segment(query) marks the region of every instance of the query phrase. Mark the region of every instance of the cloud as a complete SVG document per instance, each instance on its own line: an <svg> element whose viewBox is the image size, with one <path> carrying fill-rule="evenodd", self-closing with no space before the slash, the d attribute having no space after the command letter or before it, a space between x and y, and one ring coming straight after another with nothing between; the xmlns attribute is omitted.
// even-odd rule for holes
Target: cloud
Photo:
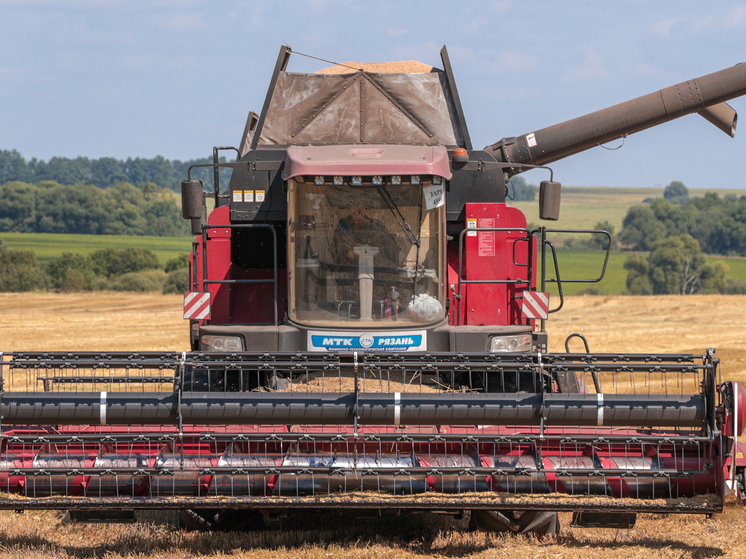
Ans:
<svg viewBox="0 0 746 559"><path fill-rule="evenodd" d="M511 3L510 0L499 0L490 3L487 7L489 11L495 14L502 14L506 12L510 6Z"/></svg>
<svg viewBox="0 0 746 559"><path fill-rule="evenodd" d="M490 23L488 19L482 16L477 16L466 25L465 30L471 33L478 33L482 27Z"/></svg>
<svg viewBox="0 0 746 559"><path fill-rule="evenodd" d="M608 72L604 64L602 57L591 48L584 48L585 59L581 65L568 71L568 73L571 77L580 78L587 77L602 78L607 76Z"/></svg>
<svg viewBox="0 0 746 559"><path fill-rule="evenodd" d="M669 33L672 27L684 21L684 18L671 18L663 20L654 23L649 27L650 31L655 35L665 38L669 36Z"/></svg>
<svg viewBox="0 0 746 559"><path fill-rule="evenodd" d="M496 67L501 70L518 71L534 69L538 64L538 59L530 54L520 51L510 50L512 51L501 51L499 55Z"/></svg>
<svg viewBox="0 0 746 559"><path fill-rule="evenodd" d="M0 65L0 82L6 82L10 81L14 79L18 79L23 73L20 67L16 66Z"/></svg>
<svg viewBox="0 0 746 559"><path fill-rule="evenodd" d="M167 26L172 29L180 31L193 31L205 29L206 25L202 14L178 12L169 16L167 22Z"/></svg>
<svg viewBox="0 0 746 559"><path fill-rule="evenodd" d="M724 25L725 28L729 28L746 27L746 6L742 5L733 8L728 16Z"/></svg>
<svg viewBox="0 0 746 559"><path fill-rule="evenodd" d="M698 32L712 25L713 18L709 16L700 17L684 16L686 17L670 18L658 21L649 26L650 33L662 38L668 38L672 29L678 26L684 26L694 32ZM746 9L744 7L743 22L746 23Z"/></svg>
<svg viewBox="0 0 746 559"><path fill-rule="evenodd" d="M648 79L649 78L655 78L661 76L661 69L656 66L650 64L646 62L641 62L636 65L635 70L635 74L640 77Z"/></svg>
<svg viewBox="0 0 746 559"><path fill-rule="evenodd" d="M708 17L698 18L692 18L691 21L694 31L699 31L705 28L710 26L712 22L712 17Z"/></svg>

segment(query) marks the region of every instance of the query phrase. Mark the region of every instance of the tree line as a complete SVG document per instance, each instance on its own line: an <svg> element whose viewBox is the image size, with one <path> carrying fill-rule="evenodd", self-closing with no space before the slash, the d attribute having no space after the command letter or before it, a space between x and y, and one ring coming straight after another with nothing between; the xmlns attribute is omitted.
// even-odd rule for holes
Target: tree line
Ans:
<svg viewBox="0 0 746 559"><path fill-rule="evenodd" d="M688 188L680 181L673 181L664 190L663 198L646 200L647 204L630 207L624 219L619 241L628 249L650 253L630 255L623 265L627 272L626 286L631 294L746 293L746 283L727 277L728 265L722 260L712 265L706 263L705 253L733 256L746 256L746 196L737 197L732 195L721 198L715 193L709 192L700 198L690 198Z"/></svg>
<svg viewBox="0 0 746 559"><path fill-rule="evenodd" d="M190 236L190 229L177 206L173 193L152 182L141 183L137 186L127 182L118 182L105 189L89 184L61 184L54 181L42 181L35 184L17 181L11 181L0 186L0 232L66 233L71 234L172 236Z"/></svg>
<svg viewBox="0 0 746 559"><path fill-rule="evenodd" d="M15 181L34 184L44 181L53 181L62 185L88 184L103 188L107 188L121 182L137 185L152 183L175 192L179 191L181 181L186 179L190 165L212 163L212 158L191 159L187 161L169 160L159 156L150 159L144 158L130 158L123 160L107 157L92 159L85 157L70 158L54 157L46 161L33 158L27 161L17 150L0 150L0 184ZM192 178L202 180L207 188L213 187L213 173L211 168L197 168L192 170ZM220 181L223 188L228 185L231 169L220 169ZM225 163L225 158L221 156L220 161Z"/></svg>
<svg viewBox="0 0 746 559"><path fill-rule="evenodd" d="M165 293L182 293L189 290L188 269L188 254L182 254L168 261L165 266L161 267L155 254L150 250L138 248L116 249L110 248L97 250L86 256L75 253L66 253L44 264L38 261L33 251L5 249L4 244L0 238L0 292L24 292L38 290L49 290L67 292L102 290L125 291L161 291Z"/></svg>
<svg viewBox="0 0 746 559"><path fill-rule="evenodd" d="M649 204L633 206L624 218L620 241L631 250L642 251L652 250L655 243L665 238L687 234L697 240L704 253L734 256L746 256L746 196L736 197L732 195L721 198L717 193L709 192L702 197L689 199L687 187L677 181L668 186L664 192L664 197L651 200ZM675 194L671 193L672 187L676 187Z"/></svg>

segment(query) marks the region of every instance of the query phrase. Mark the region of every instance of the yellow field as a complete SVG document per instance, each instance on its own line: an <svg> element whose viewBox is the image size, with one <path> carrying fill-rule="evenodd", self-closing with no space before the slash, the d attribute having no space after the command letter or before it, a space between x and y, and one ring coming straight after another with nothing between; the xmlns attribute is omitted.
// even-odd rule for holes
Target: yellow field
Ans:
<svg viewBox="0 0 746 559"><path fill-rule="evenodd" d="M474 557L581 558L612 557L667 558L746 557L746 519L740 506L733 506L721 518L707 519L701 516L640 517L635 528L627 530L569 528L570 515L561 514L562 532L558 538L542 541L521 537L504 537L466 532L465 523L433 515L357 520L332 514L289 518L263 532L236 534L185 533L164 523L170 515L133 525L73 525L57 512L0 513L0 558L73 557L222 557L251 558L300 557L319 559L331 557ZM549 321L551 351L564 351L564 337L576 331L586 335L592 352L701 352L713 346L723 361L723 377L746 381L746 360L743 343L746 326L746 296L592 297L569 297L564 308ZM187 323L181 319L181 296L96 294L0 294L0 350L186 350L188 345ZM571 350L581 351L580 341L574 340Z"/></svg>

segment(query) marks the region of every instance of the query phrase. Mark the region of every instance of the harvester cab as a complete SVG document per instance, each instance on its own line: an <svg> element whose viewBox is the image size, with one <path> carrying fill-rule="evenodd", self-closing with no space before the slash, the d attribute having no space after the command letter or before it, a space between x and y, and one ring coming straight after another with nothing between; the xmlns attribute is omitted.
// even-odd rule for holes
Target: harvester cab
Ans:
<svg viewBox="0 0 746 559"><path fill-rule="evenodd" d="M562 283L602 279L563 278L550 237L561 229L528 229L525 215L505 199L510 176L695 111L731 134L736 116L724 101L746 93L746 65L737 66L570 121L474 150L445 48L441 52L443 70L418 63L337 65L314 74L287 72L290 46L280 51L261 114L250 113L238 148L214 147L214 209L207 214L203 184L189 176L182 185L183 211L195 234L183 316L190 321L191 349L182 353L9 353L0 363L5 385L1 398L0 507L86 510L179 509L188 524L208 528L258 526L264 515L317 510L470 512L473 528L550 534L558 529L557 511L574 511L577 525L630 526L637 512L712 513L720 510L730 487L743 493L746 462L738 439L744 427L744 392L738 383L720 382L716 354L548 353L545 320L563 305ZM557 220L561 187L548 168L540 193L540 218ZM234 169L225 193L218 179L221 166ZM219 163L220 151L236 151L236 162ZM556 283L559 301L550 306L547 284Z"/></svg>

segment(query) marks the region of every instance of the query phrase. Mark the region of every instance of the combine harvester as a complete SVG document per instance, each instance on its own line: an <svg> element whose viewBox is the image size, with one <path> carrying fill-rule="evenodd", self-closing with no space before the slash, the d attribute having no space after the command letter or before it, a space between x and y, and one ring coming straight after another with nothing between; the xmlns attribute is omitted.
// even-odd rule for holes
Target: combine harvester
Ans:
<svg viewBox="0 0 746 559"><path fill-rule="evenodd" d="M185 294L185 317L190 319L191 349L182 353L5 353L1 363L0 509L67 509L79 520L123 520L139 509L176 509L188 525L216 529L248 529L288 513L334 509L357 516L422 511L459 515L470 510L472 528L548 534L558 530L557 511L573 511L575 525L629 527L643 512L709 514L721 511L729 489L744 492L744 447L737 439L746 423L744 392L739 383L721 381L714 349L700 355L572 352L548 353L545 319L563 306L562 284L602 278L563 278L549 235L562 233L609 235L605 231L528 230L524 214L507 203L510 176L691 113L698 113L733 136L737 116L725 101L746 93L745 63L560 124L473 150L445 47L441 52L443 67L349 64L312 74L286 72L291 47L281 49L261 114L250 113L239 148L214 147L215 209L207 216L202 182L190 178L182 183L183 210L195 233L191 271L192 292ZM540 218L557 220L561 188L549 173L540 190ZM218 168L233 168L229 192L221 193ZM236 150L236 163L217 163L220 151ZM546 286L555 282L560 302L549 306Z"/></svg>

